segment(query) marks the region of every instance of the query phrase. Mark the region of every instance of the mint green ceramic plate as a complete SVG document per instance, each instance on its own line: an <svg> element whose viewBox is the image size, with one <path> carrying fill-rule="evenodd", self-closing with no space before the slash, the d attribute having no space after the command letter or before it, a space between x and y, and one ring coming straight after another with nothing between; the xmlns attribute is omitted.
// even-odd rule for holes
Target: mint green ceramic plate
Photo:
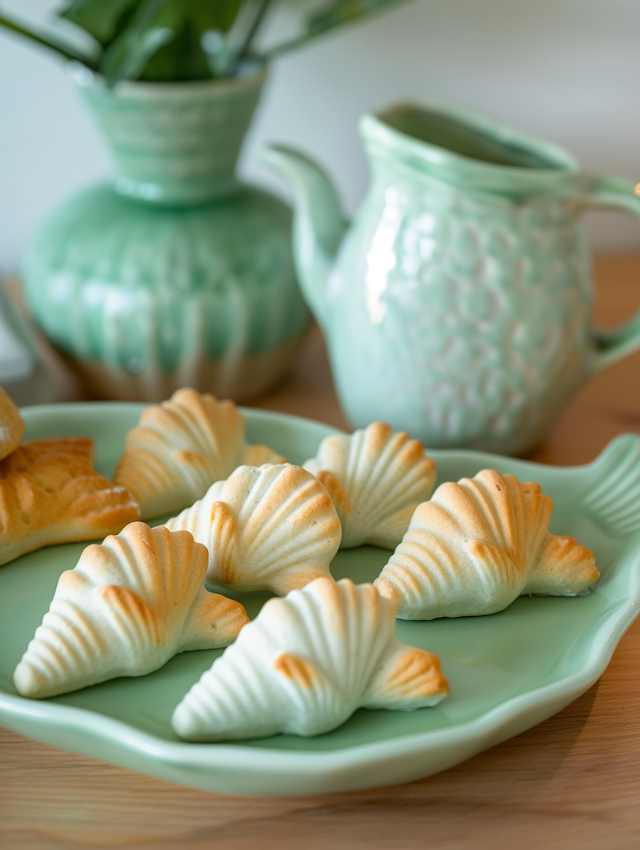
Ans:
<svg viewBox="0 0 640 850"><path fill-rule="evenodd" d="M183 784L213 791L240 794L307 794L377 786L416 779L447 768L542 721L582 694L604 672L616 645L637 614L640 592L640 438L627 436L616 439L592 465L576 468L554 468L472 452L431 452L438 465L438 482L473 475L486 465L540 482L556 502L551 531L570 534L594 551L602 577L595 591L585 598L521 598L503 612L487 617L427 622L398 622L398 639L436 652L451 686L451 695L435 708L406 713L359 710L339 730L311 739L283 736L234 745L180 743L170 728L170 716L177 703L219 653L214 651L184 653L148 677L115 680L54 699L38 702L18 697L12 683L12 672L48 608L60 572L74 566L84 546L75 544L45 549L0 568L0 724L38 741ZM85 404L25 409L26 439L90 434L96 440L98 469L109 476L120 454L127 430L137 422L141 404ZM265 442L297 463L315 454L318 443L332 429L303 419L248 410L248 435L251 442ZM358 582L375 579L390 554L386 551L367 547L339 554L331 567L335 577L349 576ZM255 593L241 596L252 617L268 595Z"/></svg>

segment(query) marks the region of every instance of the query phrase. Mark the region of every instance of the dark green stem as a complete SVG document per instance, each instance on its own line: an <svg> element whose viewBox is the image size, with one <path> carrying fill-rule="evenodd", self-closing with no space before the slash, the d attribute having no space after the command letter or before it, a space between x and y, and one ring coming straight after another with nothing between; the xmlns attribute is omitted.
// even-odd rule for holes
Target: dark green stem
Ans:
<svg viewBox="0 0 640 850"><path fill-rule="evenodd" d="M239 51L237 57L236 64L240 63L245 58L249 52L253 41L271 3L271 0L263 0L260 8L256 15L249 31L242 46Z"/></svg>
<svg viewBox="0 0 640 850"><path fill-rule="evenodd" d="M384 3L378 8L363 9L359 11L355 11L340 18L321 15L317 16L314 25L304 33L291 40L276 45L258 56L261 60L268 62L277 57L298 48L335 29L350 25L361 19L375 16L389 10L388 6L394 6L393 1L388 4ZM396 2L403 2L403 0L396 0Z"/></svg>
<svg viewBox="0 0 640 850"><path fill-rule="evenodd" d="M6 29L49 49L54 51L67 60L72 60L79 61L91 69L96 70L95 62L87 56L80 54L71 47L61 43L47 35L41 35L22 26L16 22L7 18L3 15L0 15L0 27Z"/></svg>
<svg viewBox="0 0 640 850"><path fill-rule="evenodd" d="M258 56L265 63L272 60L313 40L325 31L321 32L307 33L289 41L276 45Z"/></svg>

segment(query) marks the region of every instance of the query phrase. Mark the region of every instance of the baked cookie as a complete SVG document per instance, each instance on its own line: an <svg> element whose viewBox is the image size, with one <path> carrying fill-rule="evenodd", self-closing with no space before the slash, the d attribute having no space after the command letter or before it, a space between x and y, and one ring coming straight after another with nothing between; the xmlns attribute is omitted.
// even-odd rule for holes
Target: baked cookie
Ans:
<svg viewBox="0 0 640 850"><path fill-rule="evenodd" d="M242 463L257 466L266 463L280 463L286 459L263 445L249 446L245 440L245 420L232 401L218 401L214 396L186 388L175 392L169 401L147 408L142 414L138 425L128 433L123 454L114 477L114 482L127 488L140 507L142 519L148 519L180 511L202 497L214 481L226 479Z"/></svg>
<svg viewBox="0 0 640 850"><path fill-rule="evenodd" d="M424 454L423 446L419 441L410 439L405 432L396 432L388 425L377 422L350 435L342 434L331 435L323 440L315 457L304 464L304 468L312 472L325 487L333 500L342 525L341 549L352 548L366 543L392 549L402 540L417 505L429 498L435 486L436 464Z"/></svg>
<svg viewBox="0 0 640 850"><path fill-rule="evenodd" d="M240 604L217 594L209 593L204 587L207 551L186 532L170 532L163 527L151 529L143 522L129 524L118 536L108 536L101 545L93 544L84 550L76 567L61 574L50 608L13 675L18 693L28 697L43 698L71 691L121 676L141 676L161 667L174 655L183 651L224 647L232 641L249 619Z"/></svg>
<svg viewBox="0 0 640 850"><path fill-rule="evenodd" d="M600 577L592 553L571 538L551 534L547 529L554 504L537 483L521 483L512 474L503 475L493 470L483 470L474 478L440 485L431 500L420 505L415 511L408 531L374 584L382 595L396 603L398 618L417 620L490 614L504 609L521 594L578 595Z"/></svg>
<svg viewBox="0 0 640 850"><path fill-rule="evenodd" d="M215 585L242 591L267 589L281 596L321 576L330 577L329 566L339 547L341 531L340 524L334 505L319 481L301 467L286 465L240 466L227 480L213 484L203 499L166 523L170 530L189 530L195 539L207 547L209 554L207 581Z"/></svg>
<svg viewBox="0 0 640 850"><path fill-rule="evenodd" d="M270 736L281 732L305 736L320 735L344 723L357 708L410 710L437 704L449 691L437 658L427 651L400 643L395 636L395 607L370 584L356 586L347 578L337 583L327 578L320 578L283 599L269 599L255 619L243 629L238 638L189 691L173 713L172 724L178 735L189 741L218 741Z"/></svg>
<svg viewBox="0 0 640 850"><path fill-rule="evenodd" d="M27 442L21 445L0 462L0 564L4 564L26 553L51 544L100 539L111 533L117 533L128 523L139 519L139 509L125 488L114 485L93 469L93 441L88 438L62 438Z"/></svg>

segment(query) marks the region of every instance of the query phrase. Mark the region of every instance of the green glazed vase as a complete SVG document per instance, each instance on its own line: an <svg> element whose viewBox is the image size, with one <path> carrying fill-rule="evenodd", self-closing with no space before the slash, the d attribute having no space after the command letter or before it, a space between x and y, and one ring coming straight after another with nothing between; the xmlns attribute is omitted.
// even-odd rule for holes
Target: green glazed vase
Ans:
<svg viewBox="0 0 640 850"><path fill-rule="evenodd" d="M586 175L568 152L465 109L436 104L424 107L404 103L363 118L360 127L372 174L370 188L350 227L344 223L332 183L314 163L296 151L274 145L265 152L265 160L289 182L295 192L294 251L304 295L325 333L338 394L348 420L357 428L379 419L422 440L427 447L469 447L510 454L525 454L542 440L570 396L590 376L640 347L640 316L621 328L605 333L591 329L592 290L588 247L580 216L589 207L615 208L640 216L640 199L627 179Z"/></svg>
<svg viewBox="0 0 640 850"><path fill-rule="evenodd" d="M26 299L36 323L95 394L108 398L155 401L165 399L177 388L186 385L243 401L262 392L286 374L311 319L297 286L290 244L291 214L287 206L272 195L237 181L235 165L266 77L263 70L233 80L175 84L124 83L109 91L101 80L82 67L75 76L111 150L117 173L114 185L97 185L72 198L44 224L27 253L22 280Z"/></svg>

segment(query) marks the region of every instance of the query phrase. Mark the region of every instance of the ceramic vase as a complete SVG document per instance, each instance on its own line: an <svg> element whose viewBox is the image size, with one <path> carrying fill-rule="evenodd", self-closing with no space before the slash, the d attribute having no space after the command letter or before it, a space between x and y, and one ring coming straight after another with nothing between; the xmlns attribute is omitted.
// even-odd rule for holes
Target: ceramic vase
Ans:
<svg viewBox="0 0 640 850"><path fill-rule="evenodd" d="M94 393L106 398L155 401L165 399L178 387L187 385L241 401L261 393L286 373L311 319L297 286L290 246L291 213L286 205L268 193L239 182L235 174L236 162L266 78L263 69L233 80L173 84L121 83L112 91L86 69L78 69L75 77L108 143L116 168L115 183L92 187L67 201L42 227L27 252L23 278L25 298L37 325Z"/></svg>

